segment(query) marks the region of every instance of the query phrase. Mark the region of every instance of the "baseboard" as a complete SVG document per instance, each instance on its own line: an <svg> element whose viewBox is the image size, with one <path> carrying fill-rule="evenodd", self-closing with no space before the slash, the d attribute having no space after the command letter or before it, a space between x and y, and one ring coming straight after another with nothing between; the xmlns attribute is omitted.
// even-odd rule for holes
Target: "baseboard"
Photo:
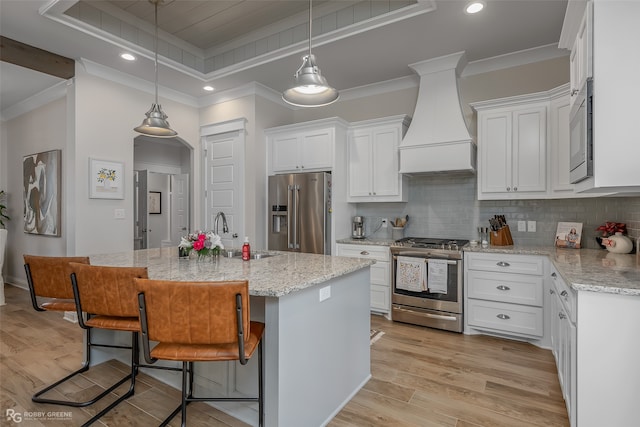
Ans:
<svg viewBox="0 0 640 427"><path fill-rule="evenodd" d="M328 425L339 412L343 409L364 386L372 377L370 373L364 380L339 406L321 425L321 427Z"/></svg>

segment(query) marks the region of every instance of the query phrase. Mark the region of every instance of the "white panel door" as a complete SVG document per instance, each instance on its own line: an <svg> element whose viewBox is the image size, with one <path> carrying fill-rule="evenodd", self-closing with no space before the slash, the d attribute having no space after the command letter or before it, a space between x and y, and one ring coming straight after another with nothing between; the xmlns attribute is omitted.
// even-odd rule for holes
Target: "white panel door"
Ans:
<svg viewBox="0 0 640 427"><path fill-rule="evenodd" d="M173 245L177 246L180 242L181 237L189 233L189 174L181 174L179 175L171 175L170 210L171 208L170 229L170 237Z"/></svg>
<svg viewBox="0 0 640 427"><path fill-rule="evenodd" d="M273 137L271 147L272 165L273 171L277 173L278 172L295 171L300 169L300 165L298 152L300 148L299 145L299 137L295 134L290 134L286 135Z"/></svg>
<svg viewBox="0 0 640 427"><path fill-rule="evenodd" d="M214 230L216 217L219 212L225 213L228 226L228 233L223 233L223 223L222 218L219 219L217 232L221 235L225 248L240 248L244 234L244 184L243 180L244 154L244 132L229 132L205 137L205 167L206 183L205 226L207 230Z"/></svg>
<svg viewBox="0 0 640 427"><path fill-rule="evenodd" d="M322 130L306 132L301 135L299 143L302 144L299 151L301 169L308 170L308 169L319 170L331 170L333 163L333 129L322 129Z"/></svg>
<svg viewBox="0 0 640 427"><path fill-rule="evenodd" d="M512 130L512 119L511 112L503 112L483 114L481 118L481 141L484 146L481 150L481 165L480 178L481 182L480 186L481 192L488 193L503 193L511 190L511 169L512 165L511 152Z"/></svg>
<svg viewBox="0 0 640 427"><path fill-rule="evenodd" d="M513 175L512 180L513 187L512 192L546 192L546 106L540 106L513 112L513 142L512 153L514 165L512 171Z"/></svg>
<svg viewBox="0 0 640 427"><path fill-rule="evenodd" d="M373 186L373 192L375 196L395 196L399 195L399 182L400 184L398 169L399 161L398 156L398 146L400 139L399 131L398 127L388 127L390 128L377 129L373 131L373 172L372 176Z"/></svg>
<svg viewBox="0 0 640 427"><path fill-rule="evenodd" d="M372 195L371 179L372 171L372 149L371 132L364 133L354 133L350 138L348 147L349 153L349 195L352 197L367 197Z"/></svg>

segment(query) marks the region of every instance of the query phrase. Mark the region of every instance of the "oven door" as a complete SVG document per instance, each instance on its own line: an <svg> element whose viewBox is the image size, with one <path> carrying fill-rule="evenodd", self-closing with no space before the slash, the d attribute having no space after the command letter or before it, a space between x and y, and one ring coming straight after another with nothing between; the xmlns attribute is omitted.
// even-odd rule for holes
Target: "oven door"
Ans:
<svg viewBox="0 0 640 427"><path fill-rule="evenodd" d="M392 269L392 303L402 305L455 313L462 313L462 285L463 265L461 259L447 259L448 268L447 271L447 294L426 292L415 292L403 289L396 288L396 278L397 256L407 256L424 259L425 263L428 263L430 259L437 259L433 257L425 257L424 254L414 253L400 253L393 256ZM427 272L427 283L429 278Z"/></svg>

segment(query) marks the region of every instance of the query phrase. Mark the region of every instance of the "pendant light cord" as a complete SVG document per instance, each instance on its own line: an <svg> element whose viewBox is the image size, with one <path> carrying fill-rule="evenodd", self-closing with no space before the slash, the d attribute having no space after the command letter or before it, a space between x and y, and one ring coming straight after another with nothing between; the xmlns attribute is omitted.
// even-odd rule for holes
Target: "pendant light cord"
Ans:
<svg viewBox="0 0 640 427"><path fill-rule="evenodd" d="M311 54L312 34L312 0L310 0L309 3L309 58L311 58Z"/></svg>
<svg viewBox="0 0 640 427"><path fill-rule="evenodd" d="M155 104L158 104L158 0L154 0L155 12L155 30L154 49L155 55L154 59L155 69Z"/></svg>

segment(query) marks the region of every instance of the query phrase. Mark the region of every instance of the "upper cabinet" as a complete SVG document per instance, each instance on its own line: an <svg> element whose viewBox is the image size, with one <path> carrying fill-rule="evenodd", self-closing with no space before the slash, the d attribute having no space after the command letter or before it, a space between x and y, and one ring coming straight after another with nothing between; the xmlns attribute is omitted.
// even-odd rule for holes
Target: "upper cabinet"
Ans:
<svg viewBox="0 0 640 427"><path fill-rule="evenodd" d="M344 141L347 123L341 120L334 118L272 128L266 131L269 154L269 174L286 173L295 173L321 171L330 171L335 167L336 150L340 151L340 147L344 147Z"/></svg>
<svg viewBox="0 0 640 427"><path fill-rule="evenodd" d="M571 90L579 89L587 77L593 76L593 176L576 184L576 191L592 195L599 192L616 193L640 193L640 176L638 162L640 154L637 132L637 96L637 77L640 72L640 56L637 44L640 39L640 26L637 21L640 14L640 2L623 0L569 1L558 47L571 50Z"/></svg>
<svg viewBox="0 0 640 427"><path fill-rule="evenodd" d="M348 148L348 173L349 181L348 202L407 202L407 196L405 189L407 178L399 173L399 153L398 148L411 120L407 116L401 115L380 119L368 120L351 124L349 129Z"/></svg>

